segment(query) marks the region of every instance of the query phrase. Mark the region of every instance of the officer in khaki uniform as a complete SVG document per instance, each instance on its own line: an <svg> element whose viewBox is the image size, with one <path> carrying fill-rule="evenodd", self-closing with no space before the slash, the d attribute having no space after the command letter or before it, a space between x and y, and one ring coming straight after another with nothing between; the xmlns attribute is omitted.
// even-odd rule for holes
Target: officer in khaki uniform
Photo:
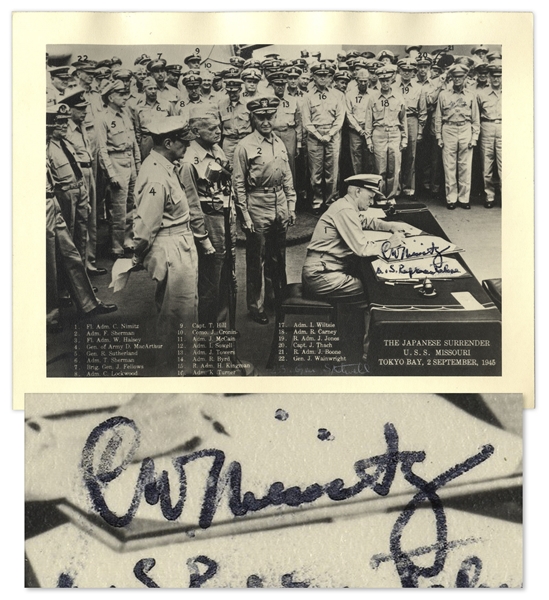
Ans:
<svg viewBox="0 0 549 600"><path fill-rule="evenodd" d="M216 104L218 103L220 97L218 93L212 87L214 76L212 72L208 70L201 70L200 73L200 77L202 80L199 90L201 96L203 101L207 103Z"/></svg>
<svg viewBox="0 0 549 600"><path fill-rule="evenodd" d="M423 130L422 140L418 140L416 158L416 174L418 181L416 181L416 188L421 185L424 190L431 190L431 180L432 150L434 146L439 152L439 150L431 130L436 102L432 102L430 95L434 88L430 75L430 69L433 61L430 55L421 51L415 59L417 70L415 82L421 87L424 95L427 112L427 116Z"/></svg>
<svg viewBox="0 0 549 600"><path fill-rule="evenodd" d="M51 137L48 141L47 148L48 167L51 175L55 193L64 219L69 229L70 233L84 263L87 255L87 222L90 209L88 192L83 179L83 174L80 168L76 151L66 138L68 130L69 110L68 106L64 104L48 107L47 122L56 125L50 133Z"/></svg>
<svg viewBox="0 0 549 600"><path fill-rule="evenodd" d="M287 78L287 73L284 71L279 71L269 75L269 83L273 86L274 94L280 101L273 124L273 131L283 142L286 148L295 189L296 187L296 158L302 147L302 140L303 136L301 112L296 98L287 94L286 88Z"/></svg>
<svg viewBox="0 0 549 600"><path fill-rule="evenodd" d="M395 247L402 243L402 234L416 234L421 233L415 228L402 222L387 222L374 218L360 218L360 211L366 211L373 202L376 195L382 196L380 189L383 181L380 175L359 174L345 179L348 185L347 194L330 205L328 209L320 218L315 228L309 245L302 273L302 280L305 294L330 298L333 294L339 297L347 295L352 296L365 292L363 285L357 274L355 258L380 255L383 242L372 242L362 231L366 229L393 232L388 241L390 247ZM365 311L365 322L364 355L368 352L368 338L369 312Z"/></svg>
<svg viewBox="0 0 549 600"><path fill-rule="evenodd" d="M240 79L238 70L233 68L226 71L226 74L224 79L227 95L220 100L218 106L218 111L222 126L222 147L228 160L230 165L232 166L234 152L238 142L248 135L252 130L249 111L246 102L241 97L242 80Z"/></svg>
<svg viewBox="0 0 549 600"><path fill-rule="evenodd" d="M48 333L59 333L64 329L61 322L59 289L68 290L80 316L87 319L99 315L116 311L118 307L114 304L107 304L98 299L91 284L82 258L74 243L65 221L54 191L55 186L51 172L47 164L46 199L46 316ZM56 113L47 114L47 139L56 126ZM59 123L65 122L63 117Z"/></svg>
<svg viewBox="0 0 549 600"><path fill-rule="evenodd" d="M47 95L47 106L58 104L63 101L63 97L67 90L69 79L70 79L68 66L64 66L60 67L52 67L48 69L50 80L49 84L46 89Z"/></svg>
<svg viewBox="0 0 549 600"><path fill-rule="evenodd" d="M281 294L286 284L285 256L287 227L294 224L296 198L286 149L283 142L273 132L273 122L281 100L275 97L262 97L247 103L248 110L252 113L255 131L240 141L236 148L234 158L233 183L236 196L236 203L246 237L246 283L247 305L251 318L259 324L265 324L269 321L264 308L265 298L265 279L270 278L275 299L281 301Z"/></svg>
<svg viewBox="0 0 549 600"><path fill-rule="evenodd" d="M299 89L298 84L299 79L302 74L302 70L295 66L289 66L284 69L287 75L287 84L286 93L291 96L299 98L303 98L303 92Z"/></svg>
<svg viewBox="0 0 549 600"><path fill-rule="evenodd" d="M453 87L440 91L435 116L435 132L438 143L442 150L447 208L454 209L457 204L462 208L470 209L469 203L471 180L471 167L473 148L477 144L480 128L478 104L475 94L464 88L465 78L468 72L467 67L459 64L452 66L447 73L453 78Z"/></svg>
<svg viewBox="0 0 549 600"><path fill-rule="evenodd" d="M373 156L367 147L365 127L366 117L370 103L370 96L368 92L369 73L365 68L357 70L356 79L357 87L348 91L346 95L346 102L347 108L346 117L349 124L349 146L352 165L354 174L363 174L373 172Z"/></svg>
<svg viewBox="0 0 549 600"><path fill-rule="evenodd" d="M199 251L198 256L199 265L198 282L199 304L198 309L200 322L210 324L229 323L229 310L231 299L230 289L235 289L234 263L236 242L236 212L230 202L230 174L224 167L227 162L224 152L218 144L221 138L221 130L217 114L211 106L196 106L191 109L189 125L193 134L197 138L191 141L182 161L181 178L192 214L195 206L200 212L196 220L202 228L192 227Z"/></svg>
<svg viewBox="0 0 549 600"><path fill-rule="evenodd" d="M261 80L261 70L254 68L246 68L241 72L240 77L244 83L244 89L242 96L245 102L248 102L255 98L259 97L258 84Z"/></svg>
<svg viewBox="0 0 549 600"><path fill-rule="evenodd" d="M339 173L339 158L341 142L341 131L345 117L346 110L344 97L340 92L329 87L334 70L330 63L324 62L311 65L311 72L314 79L314 84L309 92L303 97L302 110L303 126L307 133L307 146L311 184L313 191L313 212L318 215L322 212L324 203L328 204L336 197Z"/></svg>
<svg viewBox="0 0 549 600"><path fill-rule="evenodd" d="M87 190L89 203L89 213L87 225L87 246L85 264L90 277L107 274L107 270L96 266L97 220L95 179L92 167L93 163L93 152L91 142L84 124L89 104L85 99L83 89L76 88L64 97L64 104L70 107L70 116L66 138L72 145L76 153L78 164L82 173L83 180Z"/></svg>
<svg viewBox="0 0 549 600"><path fill-rule="evenodd" d="M345 95L349 85L351 81L351 75L345 69L340 71L336 71L334 75L333 84L333 88L339 91L344 95Z"/></svg>
<svg viewBox="0 0 549 600"><path fill-rule="evenodd" d="M108 85L101 93L106 106L97 123L97 132L99 152L99 161L108 178L111 197L112 239L112 252L114 259L123 256L125 251L133 250L132 233L132 224L134 205L134 191L136 176L141 163L140 149L137 143L133 124L129 115L124 109L128 94L127 89L121 81L115 81Z"/></svg>
<svg viewBox="0 0 549 600"><path fill-rule="evenodd" d="M197 284L198 263L195 245L190 225L190 215L188 201L177 174L174 162L183 157L189 142L193 137L186 123L181 117L169 116L152 121L148 126L153 139L153 148L143 164L136 181L136 212L133 226L135 246L134 265L142 264L157 283L156 302L158 312L157 334L162 346L157 363L157 376L192 375L192 337L193 323L197 322L198 291ZM183 339L184 348L178 365L178 337Z"/></svg>
<svg viewBox="0 0 549 600"><path fill-rule="evenodd" d="M135 108L136 120L136 127L135 132L137 142L140 148L141 158L143 160L147 157L153 145L152 138L148 129L149 124L155 119L174 115L174 109L172 103L158 98L158 88L155 79L149 76L143 82L143 96L138 100Z"/></svg>
<svg viewBox="0 0 549 600"><path fill-rule="evenodd" d="M167 63L164 59L152 60L147 65L147 71L156 81L158 88L158 99L170 102L174 105L180 100L180 95L177 89L167 85L167 73L166 69Z"/></svg>
<svg viewBox="0 0 549 600"><path fill-rule="evenodd" d="M401 154L408 143L408 130L406 116L406 106L402 94L398 91L397 86L392 84L396 71L393 66L385 66L376 70L380 85L380 92L371 92L371 101L366 116L365 130L368 148L374 154L376 171L382 178L381 192L389 199L394 198L398 192L401 163Z"/></svg>
<svg viewBox="0 0 549 600"><path fill-rule="evenodd" d="M408 58L397 61L401 77L399 87L406 105L407 132L408 142L402 153L402 161L400 181L400 192L409 199L414 199L416 188L416 152L417 144L423 140L423 134L427 119L427 105L423 86L413 78L417 68L416 62Z"/></svg>
<svg viewBox="0 0 549 600"><path fill-rule="evenodd" d="M490 81L490 86L477 93L480 121L480 148L482 160L485 197L485 208L492 208L495 202L496 186L495 166L501 184L502 168L502 116L501 105L502 83L502 68L501 63L498 59L488 66Z"/></svg>
<svg viewBox="0 0 549 600"><path fill-rule="evenodd" d="M386 231L396 234L389 241L392 247L400 244L399 232L412 233L420 233L417 229L400 222L388 222L375 218L361 219L359 213L368 209L373 202L376 195L382 196L381 187L383 181L381 176L373 174L358 174L344 180L348 187L346 195L330 205L328 209L320 218L315 228L307 250L307 255L303 269L302 279L306 292L313 295L353 295L363 291L363 285L353 269L351 259L355 256L363 257L380 255L382 242L373 242L363 233L364 229Z"/></svg>

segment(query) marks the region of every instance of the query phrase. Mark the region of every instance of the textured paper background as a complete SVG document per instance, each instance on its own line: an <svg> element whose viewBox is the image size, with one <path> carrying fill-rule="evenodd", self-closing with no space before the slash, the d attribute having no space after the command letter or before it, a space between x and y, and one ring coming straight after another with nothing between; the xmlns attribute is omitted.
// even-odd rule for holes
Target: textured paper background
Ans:
<svg viewBox="0 0 549 600"><path fill-rule="evenodd" d="M457 13L425 14L349 13L256 13L192 14L18 13L14 15L13 60L14 108L14 241L14 408L22 408L24 392L117 391L186 391L251 391L271 388L280 391L296 391L295 378L161 379L47 379L45 337L44 206L43 145L27 141L39 139L44 127L44 101L40 91L45 89L44 52L47 43L103 43L134 44L141 42L170 44L239 43L260 41L308 46L339 43L385 43L404 44L416 39L424 44L495 43L503 45L505 76L504 113L504 150L502 271L505 297L503 324L503 376L498 378L324 378L302 378L297 384L300 389L338 391L344 384L346 392L414 391L519 392L524 394L526 406L533 406L533 94L533 60L532 15L525 13Z"/></svg>

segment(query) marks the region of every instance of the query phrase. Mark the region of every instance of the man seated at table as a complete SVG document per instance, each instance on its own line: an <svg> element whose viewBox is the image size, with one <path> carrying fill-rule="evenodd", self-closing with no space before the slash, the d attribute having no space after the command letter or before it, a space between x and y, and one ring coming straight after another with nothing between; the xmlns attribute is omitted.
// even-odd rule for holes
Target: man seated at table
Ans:
<svg viewBox="0 0 549 600"><path fill-rule="evenodd" d="M329 297L354 296L365 292L361 281L356 274L355 257L363 257L381 255L382 244L389 244L391 248L399 247L406 235L418 235L421 230L402 222L390 222L367 216L361 219L360 211L366 211L373 203L376 195L382 196L380 189L382 177L374 174L358 174L344 180L348 185L347 194L330 205L328 209L320 218L315 228L307 250L307 254L302 273L302 280L305 295ZM371 241L364 232L365 229L389 232L393 234L386 241ZM364 360L367 353L368 340L364 338ZM368 330L369 312L366 312L366 335Z"/></svg>

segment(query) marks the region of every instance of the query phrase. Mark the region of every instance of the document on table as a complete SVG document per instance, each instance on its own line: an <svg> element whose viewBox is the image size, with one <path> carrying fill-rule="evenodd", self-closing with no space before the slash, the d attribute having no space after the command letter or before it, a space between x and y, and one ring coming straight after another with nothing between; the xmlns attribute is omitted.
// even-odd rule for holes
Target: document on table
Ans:
<svg viewBox="0 0 549 600"><path fill-rule="evenodd" d="M470 274L456 259L445 256L436 256L434 257L427 257L411 260L389 262L382 259L377 259L372 262L372 266L377 279L383 281L419 281L426 278L433 279L455 279L459 278L470 277Z"/></svg>

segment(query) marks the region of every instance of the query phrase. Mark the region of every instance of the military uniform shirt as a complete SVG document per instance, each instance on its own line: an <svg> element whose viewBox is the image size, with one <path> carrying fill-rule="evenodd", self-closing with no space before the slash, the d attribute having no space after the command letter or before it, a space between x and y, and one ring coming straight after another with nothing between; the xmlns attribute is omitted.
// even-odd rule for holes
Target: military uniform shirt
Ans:
<svg viewBox="0 0 549 600"><path fill-rule="evenodd" d="M180 99L179 91L175 88L167 84L162 90L158 89L157 96L157 101L163 100L171 103L175 105Z"/></svg>
<svg viewBox="0 0 549 600"><path fill-rule="evenodd" d="M407 133L406 106L403 97L399 92L395 93L391 90L385 94L382 91L371 94L371 99L370 106L366 116L365 130L367 138L371 138L373 129L377 127L393 127L397 126L401 131L401 137L404 143L407 144Z"/></svg>
<svg viewBox="0 0 549 600"><path fill-rule="evenodd" d="M304 95L302 91L298 88L294 89L296 90L287 89L285 93L290 96L293 97L298 98L302 98Z"/></svg>
<svg viewBox="0 0 549 600"><path fill-rule="evenodd" d="M260 97L260 95L257 89L255 93L252 93L247 91L243 91L241 95L242 98L244 98L246 103L256 98Z"/></svg>
<svg viewBox="0 0 549 600"><path fill-rule="evenodd" d="M400 88L406 107L407 116L413 116L418 118L419 126L419 132L421 133L426 122L427 118L427 106L425 94L422 85L412 80L409 83L405 84L401 81Z"/></svg>
<svg viewBox="0 0 549 600"><path fill-rule="evenodd" d="M222 133L224 137L236 139L244 136L252 131L250 117L250 113L240 98L234 107L228 96L219 101L218 110L222 125Z"/></svg>
<svg viewBox="0 0 549 600"><path fill-rule="evenodd" d="M308 250L326 254L332 257L342 260L354 255L363 257L376 255L380 249L380 243L369 240L363 233L363 229L390 231L388 224L378 219L365 216L362 221L354 203L347 195L332 204L320 218L314 230L312 238L308 246Z"/></svg>
<svg viewBox="0 0 549 600"><path fill-rule="evenodd" d="M83 92L84 97L89 104L84 119L84 125L87 130L95 127L97 119L98 119L101 113L106 110L100 95L96 90L91 89Z"/></svg>
<svg viewBox="0 0 549 600"><path fill-rule="evenodd" d="M337 90L331 89L319 90L315 85L305 96L302 105L302 113L303 127L316 138L319 138L318 126L331 126L326 135L333 137L337 132L341 130L345 117L346 110L344 97L342 93Z"/></svg>
<svg viewBox="0 0 549 600"><path fill-rule="evenodd" d="M213 197L208 191L205 186L201 186L198 179L206 180L205 175L208 165L212 163L217 163L216 159L223 163L227 162L225 153L216 143L211 150L206 150L193 139L186 151L180 168L181 178L188 200L191 216L191 227L194 237L199 240L205 239L208 235L201 207L201 201L209 201L216 211L223 214L223 198L219 184L215 184Z"/></svg>
<svg viewBox="0 0 549 600"><path fill-rule="evenodd" d="M58 104L62 101L63 95L58 91L53 84L47 85L46 91L47 101L47 105L50 106Z"/></svg>
<svg viewBox="0 0 549 600"><path fill-rule="evenodd" d="M81 172L77 176L69 158L62 146L60 140L51 138L48 145L47 150L48 165L55 185L63 186L76 183L81 177ZM65 140L64 142L67 150L72 156L76 164L78 161L76 152L69 141Z"/></svg>
<svg viewBox="0 0 549 600"><path fill-rule="evenodd" d="M459 92L455 92L453 88L448 90L441 90L439 97L437 107L435 114L435 132L437 139L441 139L442 131L442 125L448 123L453 123L465 121L470 122L472 126L472 142L476 142L478 138L480 129L479 122L479 114L478 105L475 94L464 88Z"/></svg>
<svg viewBox="0 0 549 600"><path fill-rule="evenodd" d="M236 203L244 216L248 217L248 206L247 199L248 193L253 192L255 188L269 188L282 187L286 196L289 211L295 211L296 197L289 165L287 151L283 142L274 133L270 142L257 132L253 132L240 141L235 150L233 173L233 181L236 197Z"/></svg>
<svg viewBox="0 0 549 600"><path fill-rule="evenodd" d="M477 97L481 122L482 121L493 121L502 119L501 106L501 89L496 90L489 87L477 93Z"/></svg>
<svg viewBox="0 0 549 600"><path fill-rule="evenodd" d="M140 162L140 152L136 141L133 123L127 112L115 110L111 107L106 107L98 120L97 127L97 134L99 150L99 159L101 164L108 174L111 179L116 177L116 171L112 164L109 155L112 152L120 152L132 150L137 167Z"/></svg>
<svg viewBox="0 0 549 600"><path fill-rule="evenodd" d="M364 126L366 121L366 114L368 110L370 102L370 97L368 93L360 93L357 88L346 93L347 119L351 128L358 133L364 130Z"/></svg>
<svg viewBox="0 0 549 600"><path fill-rule="evenodd" d="M71 119L68 120L68 130L66 136L66 140L68 140L74 149L79 163L92 163L92 151L91 144L85 129L78 125Z"/></svg>
<svg viewBox="0 0 549 600"><path fill-rule="evenodd" d="M152 150L142 165L135 185L136 211L134 219L134 234L135 254L140 257L144 256L152 245L159 230L165 228L188 223L190 219L189 207L186 196L176 172L176 166L154 150Z"/></svg>
<svg viewBox="0 0 549 600"><path fill-rule="evenodd" d="M288 127L292 128L301 129L301 112L295 97L289 96L285 93L279 104L273 123L274 130L278 129L282 130Z"/></svg>
<svg viewBox="0 0 549 600"><path fill-rule="evenodd" d="M174 113L173 105L169 102L156 100L153 104L147 104L146 99L141 99L136 106L135 112L137 120L137 126L136 130L137 142L141 141L141 136L149 134L148 127L151 122L156 119L173 115Z"/></svg>

